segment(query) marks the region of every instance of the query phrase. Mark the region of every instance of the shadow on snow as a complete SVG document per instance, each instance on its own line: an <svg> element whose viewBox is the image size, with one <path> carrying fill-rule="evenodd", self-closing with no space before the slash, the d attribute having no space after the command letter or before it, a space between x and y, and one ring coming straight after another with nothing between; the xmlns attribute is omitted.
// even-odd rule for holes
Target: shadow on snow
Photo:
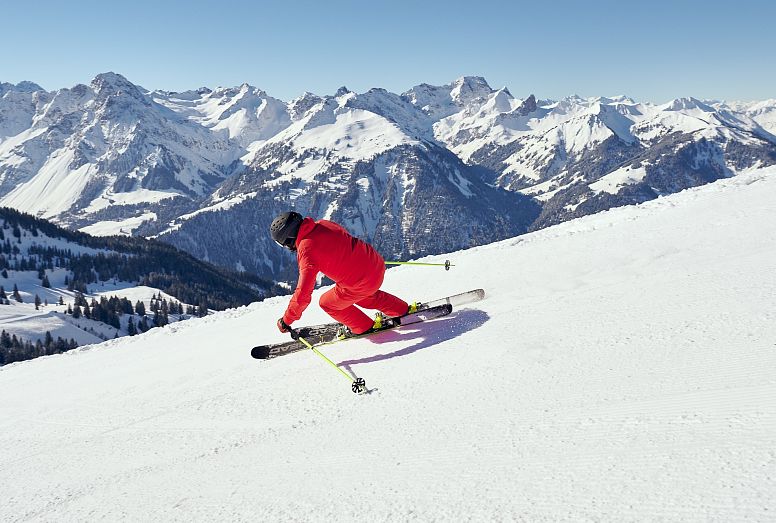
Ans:
<svg viewBox="0 0 776 523"><path fill-rule="evenodd" d="M488 314L483 311L474 309L466 309L449 316L426 323L420 323L404 327L399 330L393 330L373 335L367 338L371 342L377 344L392 342L420 340L419 342L396 351L385 354L380 354L358 359L342 361L339 365L347 368L352 365L370 363L407 355L452 339L482 326L489 318Z"/></svg>

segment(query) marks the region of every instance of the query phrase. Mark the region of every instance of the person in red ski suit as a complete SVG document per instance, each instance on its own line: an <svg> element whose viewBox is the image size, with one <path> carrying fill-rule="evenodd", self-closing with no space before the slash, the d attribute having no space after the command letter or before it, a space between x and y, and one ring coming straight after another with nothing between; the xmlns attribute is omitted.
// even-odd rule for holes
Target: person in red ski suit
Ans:
<svg viewBox="0 0 776 523"><path fill-rule="evenodd" d="M303 218L296 212L286 212L277 217L270 228L271 235L278 244L297 253L299 276L297 287L284 314L277 322L280 332L290 332L291 324L300 318L310 302L318 273L322 273L334 281L336 285L320 297L319 303L322 309L335 320L345 325L355 334L361 334L373 328L375 321L358 308L375 309L390 317L400 316L408 312L409 304L399 298L380 289L384 279L385 267L384 260L371 245L351 235L340 225L328 220L315 221L309 217Z"/></svg>

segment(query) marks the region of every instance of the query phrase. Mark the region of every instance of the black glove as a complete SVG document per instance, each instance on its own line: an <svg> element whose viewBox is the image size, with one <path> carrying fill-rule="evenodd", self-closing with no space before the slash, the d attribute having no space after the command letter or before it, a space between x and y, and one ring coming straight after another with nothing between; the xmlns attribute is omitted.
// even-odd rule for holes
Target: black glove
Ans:
<svg viewBox="0 0 776 523"><path fill-rule="evenodd" d="M282 317L281 318L277 320L277 326L280 331L280 332L285 333L289 332L293 329L287 324L286 324Z"/></svg>

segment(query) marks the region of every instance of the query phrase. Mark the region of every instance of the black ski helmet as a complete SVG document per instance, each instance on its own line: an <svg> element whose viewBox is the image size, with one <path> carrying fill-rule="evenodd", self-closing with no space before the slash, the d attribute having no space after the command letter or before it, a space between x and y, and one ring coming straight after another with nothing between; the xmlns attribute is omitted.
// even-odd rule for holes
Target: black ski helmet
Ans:
<svg viewBox="0 0 776 523"><path fill-rule="evenodd" d="M303 220L302 214L292 211L288 211L277 216L273 221L270 227L270 233L273 240L279 245L292 251L296 251L296 240L299 228Z"/></svg>

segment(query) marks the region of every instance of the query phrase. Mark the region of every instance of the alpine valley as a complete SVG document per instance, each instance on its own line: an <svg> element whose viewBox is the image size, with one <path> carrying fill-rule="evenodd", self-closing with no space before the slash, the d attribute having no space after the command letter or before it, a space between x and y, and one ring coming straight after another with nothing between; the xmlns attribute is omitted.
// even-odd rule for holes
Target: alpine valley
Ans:
<svg viewBox="0 0 776 523"><path fill-rule="evenodd" d="M333 219L374 244L386 258L411 258L485 244L614 207L642 202L776 163L776 100L747 103L730 103L681 98L663 104L643 103L626 97L568 98L558 101L514 97L507 88L495 90L481 77L462 77L443 87L421 84L399 95L377 88L358 94L343 87L332 95L305 94L286 103L253 86L173 92L147 90L114 73L104 73L87 84L50 92L33 83L0 84L0 204L94 235L131 235L157 238L209 262L279 280L293 279L293 259L274 246L265 231L274 215L289 208L317 217Z"/></svg>

